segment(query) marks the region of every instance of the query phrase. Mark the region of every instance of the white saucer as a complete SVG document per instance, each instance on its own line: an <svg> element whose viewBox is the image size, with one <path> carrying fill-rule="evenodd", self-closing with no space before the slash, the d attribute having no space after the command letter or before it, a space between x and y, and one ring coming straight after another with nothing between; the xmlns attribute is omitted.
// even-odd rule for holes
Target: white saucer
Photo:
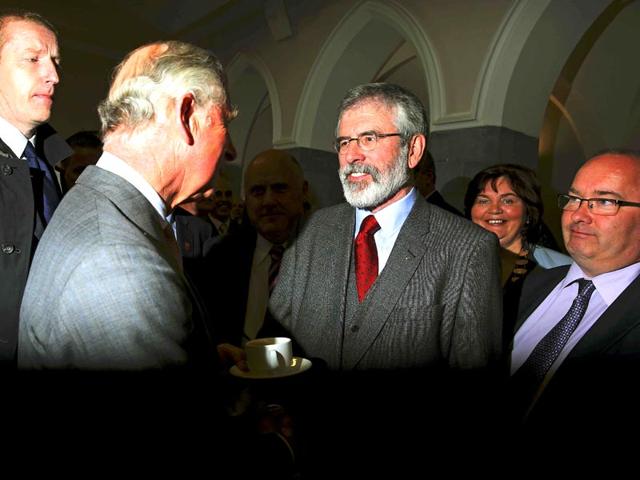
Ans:
<svg viewBox="0 0 640 480"><path fill-rule="evenodd" d="M297 357L293 357L291 366L285 370L281 370L260 372L244 371L240 369L235 365L230 368L230 373L237 377L248 379L257 379L280 378L298 374L308 370L312 365L311 361L305 358Z"/></svg>

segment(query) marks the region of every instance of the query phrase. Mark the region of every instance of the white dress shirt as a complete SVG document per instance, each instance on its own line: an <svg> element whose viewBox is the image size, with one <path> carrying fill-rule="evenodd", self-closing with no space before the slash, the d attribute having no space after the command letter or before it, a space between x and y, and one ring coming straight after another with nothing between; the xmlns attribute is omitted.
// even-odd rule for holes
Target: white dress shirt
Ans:
<svg viewBox="0 0 640 480"><path fill-rule="evenodd" d="M253 257L245 316L243 344L248 339L254 339L263 324L266 313L269 300L269 271L271 263L270 251L273 244L257 233L256 245Z"/></svg>
<svg viewBox="0 0 640 480"><path fill-rule="evenodd" d="M30 141L35 147L35 135L28 140L16 127L0 116L0 139L12 150L16 157L21 158L24 152L27 142Z"/></svg>

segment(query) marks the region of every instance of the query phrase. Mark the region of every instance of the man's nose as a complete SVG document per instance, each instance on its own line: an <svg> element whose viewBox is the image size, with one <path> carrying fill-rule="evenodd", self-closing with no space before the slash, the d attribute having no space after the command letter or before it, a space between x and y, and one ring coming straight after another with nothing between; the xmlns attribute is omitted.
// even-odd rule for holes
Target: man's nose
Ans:
<svg viewBox="0 0 640 480"><path fill-rule="evenodd" d="M59 83L59 73L58 71L59 67L52 58L42 59L43 76L44 76L46 82L55 85Z"/></svg>
<svg viewBox="0 0 640 480"><path fill-rule="evenodd" d="M340 155L348 163L352 163L364 159L364 155L363 151L355 138L350 140L348 144L344 147Z"/></svg>

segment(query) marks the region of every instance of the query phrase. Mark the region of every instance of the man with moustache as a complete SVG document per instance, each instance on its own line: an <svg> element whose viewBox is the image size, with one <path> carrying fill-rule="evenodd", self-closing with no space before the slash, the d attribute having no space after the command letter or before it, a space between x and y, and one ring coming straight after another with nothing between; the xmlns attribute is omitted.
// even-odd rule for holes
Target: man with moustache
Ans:
<svg viewBox="0 0 640 480"><path fill-rule="evenodd" d="M524 417L524 439L532 440L527 448L534 446L544 434L544 451L566 453L568 449L599 448L624 437L639 426L637 377L640 366L640 311L637 306L640 295L640 152L631 150L607 150L592 157L578 170L567 194L558 195L558 204L562 211L562 230L566 249L574 261L571 265L533 273L524 283L511 361L512 392ZM554 450L558 441L565 445L561 450ZM549 437L549 429L555 429L558 433Z"/></svg>
<svg viewBox="0 0 640 480"><path fill-rule="evenodd" d="M348 464L360 469L402 459L410 461L413 450L407 439L416 437L427 424L433 439L459 427L471 431L468 413L475 408L456 408L456 402L464 398L454 393L463 382L495 364L501 357L501 301L497 238L462 218L428 204L412 185L412 172L425 152L428 133L428 119L424 108L414 94L399 86L378 82L351 88L341 102L335 144L346 203L317 211L310 219L301 234L285 253L279 279L270 301L270 310L277 322L294 340L301 356L310 357L316 369L326 365L328 386L320 381L310 385L310 416L323 445L313 447L313 455L329 447ZM474 401L474 407L483 403L478 395ZM419 388L429 390L429 396L421 394ZM326 429L336 428L330 439Z"/></svg>
<svg viewBox="0 0 640 480"><path fill-rule="evenodd" d="M69 147L46 122L50 117L55 88L59 81L58 71L60 59L56 32L46 19L35 13L13 12L0 14L0 368L15 367L20 305L33 254L46 226L62 195L52 167L73 153Z"/></svg>

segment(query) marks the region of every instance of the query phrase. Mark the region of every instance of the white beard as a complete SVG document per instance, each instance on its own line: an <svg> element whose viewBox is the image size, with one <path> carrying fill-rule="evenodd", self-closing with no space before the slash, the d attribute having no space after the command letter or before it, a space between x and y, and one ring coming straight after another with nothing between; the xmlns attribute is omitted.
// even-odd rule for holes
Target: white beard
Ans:
<svg viewBox="0 0 640 480"><path fill-rule="evenodd" d="M409 183L411 174L405 159L405 149L401 149L399 154L392 166L386 171L381 171L371 165L361 164L350 164L339 170L339 177L341 181L345 198L348 203L355 208L372 210L381 205L396 193L403 187ZM365 173L371 175L372 181L365 185L349 182L346 177L353 173Z"/></svg>

